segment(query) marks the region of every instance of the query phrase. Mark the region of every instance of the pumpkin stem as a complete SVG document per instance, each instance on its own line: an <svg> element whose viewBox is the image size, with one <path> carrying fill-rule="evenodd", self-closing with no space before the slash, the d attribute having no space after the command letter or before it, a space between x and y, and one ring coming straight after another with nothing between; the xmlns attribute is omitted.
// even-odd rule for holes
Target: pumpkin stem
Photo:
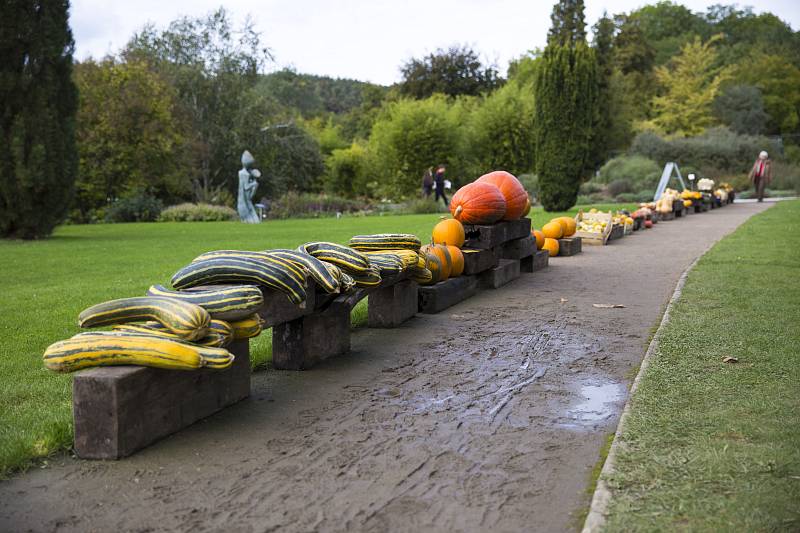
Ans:
<svg viewBox="0 0 800 533"><path fill-rule="evenodd" d="M454 217L455 219L456 217L456 220L463 210L463 208L460 204L456 209L453 215Z"/></svg>

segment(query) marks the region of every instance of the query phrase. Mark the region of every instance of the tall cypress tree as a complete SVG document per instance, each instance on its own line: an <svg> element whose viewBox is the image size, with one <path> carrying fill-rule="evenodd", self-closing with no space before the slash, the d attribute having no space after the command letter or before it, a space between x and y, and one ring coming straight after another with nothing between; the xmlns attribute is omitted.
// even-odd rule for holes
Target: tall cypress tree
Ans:
<svg viewBox="0 0 800 533"><path fill-rule="evenodd" d="M75 115L79 95L71 78L74 43L68 23L69 0L4 0L0 5L0 236L29 239L47 236L66 215L72 195L78 162L74 132Z"/></svg>
<svg viewBox="0 0 800 533"><path fill-rule="evenodd" d="M562 211L574 206L590 153L590 144L596 112L597 66L595 51L582 42L572 46L548 45L542 57L542 62L535 84L535 167L539 183L539 199L546 211Z"/></svg>
<svg viewBox="0 0 800 533"><path fill-rule="evenodd" d="M584 4L583 0L561 0L554 5L551 17L552 26L548 34L548 45L574 46L577 43L586 41L586 36L584 10Z"/></svg>
<svg viewBox="0 0 800 533"><path fill-rule="evenodd" d="M615 29L614 22L604 13L594 27L594 38L593 47L596 53L597 67L597 91L596 122L593 128L591 146L591 153L588 161L590 169L595 169L604 163L608 156L611 144L612 115L612 95L610 91L610 83L613 71L613 64L612 49Z"/></svg>

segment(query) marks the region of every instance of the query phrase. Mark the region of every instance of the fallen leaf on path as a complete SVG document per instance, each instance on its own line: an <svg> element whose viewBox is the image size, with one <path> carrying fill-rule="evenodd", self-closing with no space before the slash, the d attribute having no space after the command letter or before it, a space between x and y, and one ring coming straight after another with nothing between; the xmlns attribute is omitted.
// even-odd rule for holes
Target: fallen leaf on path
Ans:
<svg viewBox="0 0 800 533"><path fill-rule="evenodd" d="M598 308L625 308L625 306L621 304L599 304L595 303L594 305L593 303L593 307Z"/></svg>
<svg viewBox="0 0 800 533"><path fill-rule="evenodd" d="M736 363L738 362L738 358L729 356L727 356L722 359L723 364L724 363Z"/></svg>
<svg viewBox="0 0 800 533"><path fill-rule="evenodd" d="M562 297L560 300L560 303L564 303L568 302L568 299Z"/></svg>

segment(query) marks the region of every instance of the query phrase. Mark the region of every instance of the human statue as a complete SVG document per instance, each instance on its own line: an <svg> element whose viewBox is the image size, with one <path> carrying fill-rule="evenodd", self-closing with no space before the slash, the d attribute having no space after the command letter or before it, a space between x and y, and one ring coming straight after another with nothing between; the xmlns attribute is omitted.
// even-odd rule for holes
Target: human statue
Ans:
<svg viewBox="0 0 800 533"><path fill-rule="evenodd" d="M242 155L241 160L243 167L238 174L239 182L238 189L237 208L241 221L247 223L260 223L260 218L254 206L253 201L258 185L257 179L262 176L259 170L251 167L255 164L255 159L249 151L245 150Z"/></svg>

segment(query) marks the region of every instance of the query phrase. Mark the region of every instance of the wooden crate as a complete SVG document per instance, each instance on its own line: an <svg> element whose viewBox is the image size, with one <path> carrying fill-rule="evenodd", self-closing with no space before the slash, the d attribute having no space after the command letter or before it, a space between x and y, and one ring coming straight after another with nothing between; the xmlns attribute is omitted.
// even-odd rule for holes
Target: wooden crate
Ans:
<svg viewBox="0 0 800 533"><path fill-rule="evenodd" d="M586 213L579 211L575 218L576 224L582 221L606 221L606 227L602 233L594 233L577 230L574 236L582 238L582 243L594 245L602 245L607 244L613 223L611 214L599 212L597 213Z"/></svg>

